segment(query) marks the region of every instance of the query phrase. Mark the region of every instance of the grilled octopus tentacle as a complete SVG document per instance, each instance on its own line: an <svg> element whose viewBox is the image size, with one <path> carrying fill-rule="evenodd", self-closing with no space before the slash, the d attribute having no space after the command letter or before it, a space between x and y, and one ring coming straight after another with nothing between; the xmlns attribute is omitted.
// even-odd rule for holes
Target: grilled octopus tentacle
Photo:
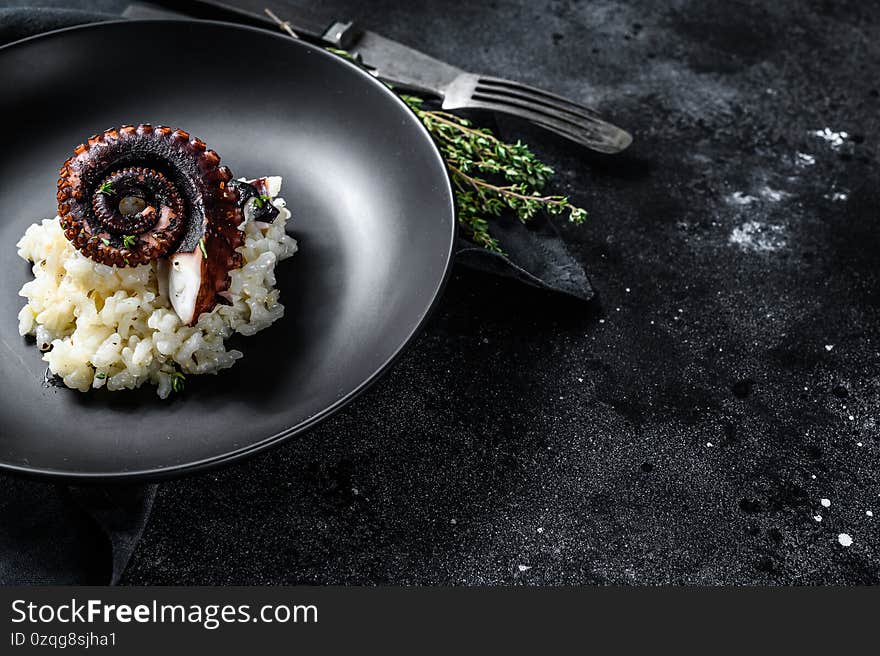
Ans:
<svg viewBox="0 0 880 656"><path fill-rule="evenodd" d="M195 323L201 313L209 311L219 302L226 302L224 295L229 285L229 271L241 266L241 255L235 251L243 242L243 233L238 229L243 220L237 190L229 186L232 176L228 168L220 165L220 156L200 140L179 129L143 124L122 126L94 136L79 146L61 168L57 196L59 217L67 239L82 253L96 262L120 267L141 265L167 256L171 265L159 268L168 271L168 288L172 305L185 324Z"/></svg>

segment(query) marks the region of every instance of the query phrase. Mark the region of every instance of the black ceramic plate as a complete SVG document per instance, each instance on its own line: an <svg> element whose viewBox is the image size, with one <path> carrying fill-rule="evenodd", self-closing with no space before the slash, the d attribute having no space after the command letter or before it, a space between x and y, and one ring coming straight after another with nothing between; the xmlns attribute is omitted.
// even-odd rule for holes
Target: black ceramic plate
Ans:
<svg viewBox="0 0 880 656"><path fill-rule="evenodd" d="M452 193L443 163L427 132L394 94L361 70L317 48L268 32L218 23L147 21L104 23L59 31L0 48L0 141L0 466L25 472L70 477L155 477L176 474L242 457L303 431L344 405L381 374L415 334L441 290L450 264L455 226ZM31 222L56 215L55 190L59 167L76 145L107 127L140 122L178 126L205 140L238 176L282 175L283 193L293 214L288 231L299 240L300 252L277 268L286 317L256 336L235 340L246 356L231 369L214 376L190 377L183 396L162 402L149 385L137 391L84 393L43 385L46 366L33 342L18 336L16 316L24 301L16 293L31 276L28 264L17 257L15 244Z"/></svg>

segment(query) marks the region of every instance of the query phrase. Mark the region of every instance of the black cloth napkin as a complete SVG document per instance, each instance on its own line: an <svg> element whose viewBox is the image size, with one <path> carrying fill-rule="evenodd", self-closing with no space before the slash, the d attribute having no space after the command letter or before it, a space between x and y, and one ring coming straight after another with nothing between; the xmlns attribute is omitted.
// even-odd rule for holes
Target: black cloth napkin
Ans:
<svg viewBox="0 0 880 656"><path fill-rule="evenodd" d="M144 530L156 493L157 485L93 486L74 486L48 483L9 476L0 476L0 585L91 585L114 584L118 582Z"/></svg>
<svg viewBox="0 0 880 656"><path fill-rule="evenodd" d="M118 582L145 528L157 489L156 485L101 486L76 486L32 480L13 476L0 476L0 585L74 584L87 585L114 584ZM525 226L516 221L498 222L493 230L508 255L491 253L462 239L457 242L456 264L517 279L527 284L572 296L587 301L594 293L584 270L570 254L552 223L547 221ZM0 45L40 33L73 25L119 18L125 5L111 0L101 3L83 0L69 0L66 8L0 7ZM94 11L97 4L106 11Z"/></svg>
<svg viewBox="0 0 880 656"><path fill-rule="evenodd" d="M492 228L493 234L499 241L506 254L493 253L462 238L458 238L455 263L470 268L515 279L532 286L568 295L583 301L591 301L595 293L583 268L571 255L552 221L542 221L533 226L526 226L516 220L496 223Z"/></svg>

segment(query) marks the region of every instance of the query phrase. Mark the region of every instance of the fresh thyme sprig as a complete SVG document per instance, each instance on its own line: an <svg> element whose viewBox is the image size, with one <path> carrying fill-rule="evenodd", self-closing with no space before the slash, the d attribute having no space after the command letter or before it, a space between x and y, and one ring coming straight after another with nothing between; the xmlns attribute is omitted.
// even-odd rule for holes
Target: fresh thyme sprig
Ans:
<svg viewBox="0 0 880 656"><path fill-rule="evenodd" d="M97 191L98 194L112 195L115 193L110 182L103 182L99 187Z"/></svg>
<svg viewBox="0 0 880 656"><path fill-rule="evenodd" d="M122 240L123 247L127 249L131 249L136 245L137 241L137 236L133 235L123 235Z"/></svg>
<svg viewBox="0 0 880 656"><path fill-rule="evenodd" d="M570 203L567 197L559 195L543 195L540 191L553 174L553 169L540 161L525 144L519 141L512 144L501 141L488 129L474 127L470 121L445 111L424 109L424 100L416 96L399 94L416 114L437 142L454 184L459 223L474 242L492 251L501 252L499 242L490 234L488 218L498 216L505 210L511 210L524 224L542 210L553 216L568 213L568 220L579 225L586 219L586 211Z"/></svg>

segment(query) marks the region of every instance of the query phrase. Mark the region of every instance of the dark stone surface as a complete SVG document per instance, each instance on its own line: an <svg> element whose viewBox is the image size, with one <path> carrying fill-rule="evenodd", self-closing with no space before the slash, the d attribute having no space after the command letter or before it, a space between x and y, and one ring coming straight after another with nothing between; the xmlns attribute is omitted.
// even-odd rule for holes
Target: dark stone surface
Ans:
<svg viewBox="0 0 880 656"><path fill-rule="evenodd" d="M636 136L632 149L620 158L599 157L514 121L499 120L504 136L525 138L558 172L556 187L592 211L587 226L562 228L570 247L586 267L601 298L590 306L470 272L458 271L427 330L394 370L367 395L307 436L241 465L161 486L153 516L124 580L131 584L422 583L490 584L623 583L880 583L880 352L880 249L878 140L880 136L880 16L871 2L568 2L408 3L327 1L321 6L474 70L516 77L594 104ZM851 135L836 146L814 133L825 128ZM842 532L854 540L846 549L837 540Z"/></svg>

